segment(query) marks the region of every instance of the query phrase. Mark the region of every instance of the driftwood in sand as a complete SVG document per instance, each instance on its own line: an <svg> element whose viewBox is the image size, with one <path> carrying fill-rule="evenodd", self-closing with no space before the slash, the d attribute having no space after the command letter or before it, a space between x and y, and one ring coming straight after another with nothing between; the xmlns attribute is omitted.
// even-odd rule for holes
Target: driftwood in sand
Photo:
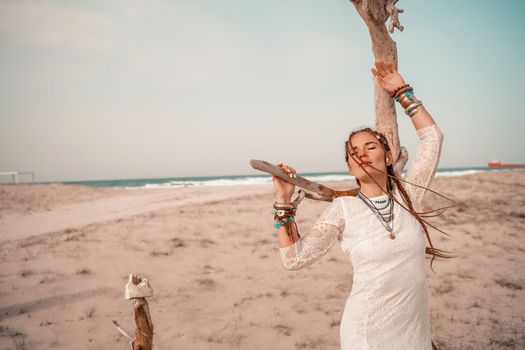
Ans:
<svg viewBox="0 0 525 350"><path fill-rule="evenodd" d="M402 32L403 28L399 21L398 14L404 11L395 6L398 0L350 0L366 24L370 34L372 46L372 50L376 61L382 61L386 63L393 63L397 70L397 48L389 33L393 33L395 27ZM400 174L408 159L408 154L405 148L400 145L396 115L395 106L395 102L387 92L381 88L379 84L375 81L374 93L375 101L376 129L385 135L391 147L392 155L395 160L394 169L397 174ZM389 18L392 20L387 31L386 23Z"/></svg>
<svg viewBox="0 0 525 350"><path fill-rule="evenodd" d="M151 320L148 303L146 298L153 296L153 289L151 288L147 279L134 274L131 274L125 289L125 300L133 300L133 311L135 324L136 328L135 333L135 338L133 338L119 326L118 322L114 320L113 323L122 334L130 340L131 350L152 350L153 340L153 324Z"/></svg>

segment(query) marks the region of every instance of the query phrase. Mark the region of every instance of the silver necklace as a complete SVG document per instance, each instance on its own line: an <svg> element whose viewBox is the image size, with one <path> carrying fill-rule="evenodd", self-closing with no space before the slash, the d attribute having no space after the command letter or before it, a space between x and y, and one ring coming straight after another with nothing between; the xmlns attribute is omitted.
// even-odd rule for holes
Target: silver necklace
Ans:
<svg viewBox="0 0 525 350"><path fill-rule="evenodd" d="M395 235L393 232L394 222L394 218L393 211L394 203L393 199L389 196L388 200L385 199L386 205L382 207L378 207L375 205L384 202L382 201L378 201L370 200L367 196L360 192L358 192L358 196L372 211L384 227L389 233L389 237L392 239L395 239ZM382 211L388 208L388 213L383 213Z"/></svg>

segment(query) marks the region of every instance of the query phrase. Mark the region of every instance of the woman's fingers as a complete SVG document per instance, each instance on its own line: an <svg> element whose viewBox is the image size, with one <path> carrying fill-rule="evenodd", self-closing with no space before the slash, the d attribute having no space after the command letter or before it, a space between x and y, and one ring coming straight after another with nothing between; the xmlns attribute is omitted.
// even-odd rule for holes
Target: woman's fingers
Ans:
<svg viewBox="0 0 525 350"><path fill-rule="evenodd" d="M296 175L296 170L293 168L283 163L278 163L277 166L282 169L291 177L295 177Z"/></svg>
<svg viewBox="0 0 525 350"><path fill-rule="evenodd" d="M381 62L377 62L376 65L376 69L377 77L380 79L384 79L385 77L388 73L385 68Z"/></svg>
<svg viewBox="0 0 525 350"><path fill-rule="evenodd" d="M383 62L381 62L381 65L383 70L385 74L389 74L391 72L390 68L390 64Z"/></svg>
<svg viewBox="0 0 525 350"><path fill-rule="evenodd" d="M383 83L383 78L378 71L372 68L372 74L376 77L379 82L379 83Z"/></svg>
<svg viewBox="0 0 525 350"><path fill-rule="evenodd" d="M378 77L381 77L382 75L382 71L380 66L380 62L376 62L375 64L375 68L372 68L372 70L376 73L374 74Z"/></svg>
<svg viewBox="0 0 525 350"><path fill-rule="evenodd" d="M284 169L290 177L295 177L296 173L296 170L293 168L289 166L285 165L285 168Z"/></svg>
<svg viewBox="0 0 525 350"><path fill-rule="evenodd" d="M385 66L383 62L381 61L377 61L376 63L376 67L377 67L379 72L381 76L384 76L387 72L385 68Z"/></svg>
<svg viewBox="0 0 525 350"><path fill-rule="evenodd" d="M376 68L376 72L378 72L381 77L383 77L389 74L397 72L396 71L396 69L393 63L385 63L381 61L376 61L375 64Z"/></svg>
<svg viewBox="0 0 525 350"><path fill-rule="evenodd" d="M278 163L277 166L282 169L286 172L289 172L289 168L286 164L282 163Z"/></svg>

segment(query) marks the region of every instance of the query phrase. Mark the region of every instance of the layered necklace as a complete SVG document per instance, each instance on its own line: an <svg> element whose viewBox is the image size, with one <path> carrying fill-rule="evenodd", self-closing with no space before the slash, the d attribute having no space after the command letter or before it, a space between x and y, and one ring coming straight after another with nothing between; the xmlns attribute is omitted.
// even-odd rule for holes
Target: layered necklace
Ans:
<svg viewBox="0 0 525 350"><path fill-rule="evenodd" d="M361 192L358 192L358 196L372 211L381 223L389 233L389 237L392 239L395 239L395 234L393 233L394 223L394 216L393 211L394 205L394 201L391 197L378 199L371 199L366 196Z"/></svg>

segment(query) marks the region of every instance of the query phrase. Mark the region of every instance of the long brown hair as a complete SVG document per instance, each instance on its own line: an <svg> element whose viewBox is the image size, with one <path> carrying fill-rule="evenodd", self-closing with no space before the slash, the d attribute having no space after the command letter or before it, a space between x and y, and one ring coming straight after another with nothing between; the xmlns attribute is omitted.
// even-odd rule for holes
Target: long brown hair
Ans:
<svg viewBox="0 0 525 350"><path fill-rule="evenodd" d="M430 266L433 272L432 266L433 262L436 257L445 258L454 258L449 253L434 247L431 240L427 226L431 227L444 234L448 235L447 233L439 229L428 222L423 218L437 216L441 214L447 209L456 205L455 201L437 192L422 186L411 183L403 179L398 178L395 174L392 164L386 166L387 170L387 187L386 191L376 181L362 166L361 168L378 186L385 193L394 201L416 218L421 225L423 229L430 246L425 248L425 252L431 259ZM401 182L404 182L417 187L423 188L444 198L452 202L451 206L434 209L426 212L418 212L414 209L412 201ZM345 159L347 164L349 164L350 157L358 164L363 163L359 160L356 160L351 142L351 138L355 135L362 132L367 132L371 134L379 141L383 148L385 156L385 165L387 153L391 151L386 138L382 133L370 128L362 128L351 132L345 144ZM395 185L404 200L404 205L398 201L392 193ZM359 186L360 184L359 179L355 178ZM382 172L382 171L371 166L375 170Z"/></svg>

